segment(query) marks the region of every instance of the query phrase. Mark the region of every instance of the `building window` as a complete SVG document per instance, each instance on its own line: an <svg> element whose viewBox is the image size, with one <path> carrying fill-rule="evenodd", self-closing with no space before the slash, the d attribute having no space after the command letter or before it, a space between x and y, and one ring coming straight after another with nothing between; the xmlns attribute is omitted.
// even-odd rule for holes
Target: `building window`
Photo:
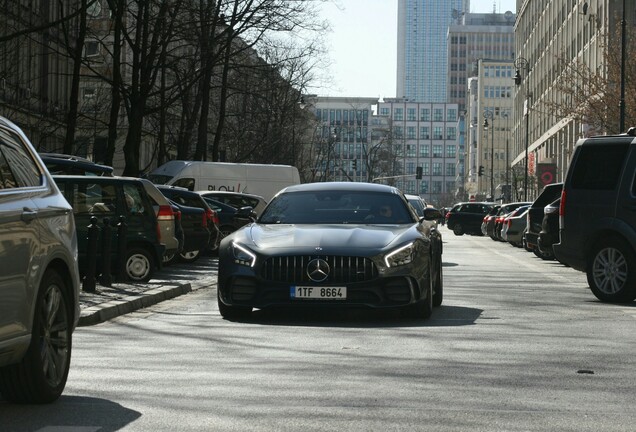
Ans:
<svg viewBox="0 0 636 432"><path fill-rule="evenodd" d="M437 144L433 145L433 157L443 157L443 146L440 144Z"/></svg>
<svg viewBox="0 0 636 432"><path fill-rule="evenodd" d="M394 111L394 120L403 120L403 109L401 108L395 108Z"/></svg>
<svg viewBox="0 0 636 432"><path fill-rule="evenodd" d="M456 138L456 127L452 127L450 126L446 128L447 135L447 139L450 140L455 140Z"/></svg>
<svg viewBox="0 0 636 432"><path fill-rule="evenodd" d="M85 100L92 99L96 96L96 89L91 87L84 87L82 93L83 97Z"/></svg>
<svg viewBox="0 0 636 432"><path fill-rule="evenodd" d="M446 157L451 158L455 158L456 156L456 145L452 144L450 144L446 146Z"/></svg>
<svg viewBox="0 0 636 432"><path fill-rule="evenodd" d="M456 166L455 168L455 163L447 163L446 166L446 176L454 177L455 176L455 172Z"/></svg>
<svg viewBox="0 0 636 432"><path fill-rule="evenodd" d="M99 43L96 41L87 41L85 44L85 56L88 57L93 57L99 55Z"/></svg>
<svg viewBox="0 0 636 432"><path fill-rule="evenodd" d="M443 133L442 131L443 127L441 126L434 126L433 135L433 139L443 139Z"/></svg>
<svg viewBox="0 0 636 432"><path fill-rule="evenodd" d="M408 126L407 129L407 139L416 139L416 128L413 126Z"/></svg>
<svg viewBox="0 0 636 432"><path fill-rule="evenodd" d="M415 174L415 163L410 161L406 163L406 174L409 175ZM408 145L407 148L408 150Z"/></svg>
<svg viewBox="0 0 636 432"><path fill-rule="evenodd" d="M429 127L420 127L420 139L430 139L430 134Z"/></svg>
<svg viewBox="0 0 636 432"><path fill-rule="evenodd" d="M416 121L416 109L414 108L408 108L407 111L407 120L410 121Z"/></svg>
<svg viewBox="0 0 636 432"><path fill-rule="evenodd" d="M453 108L451 108L447 110L447 121L452 122L458 121L457 120L457 110Z"/></svg>
<svg viewBox="0 0 636 432"><path fill-rule="evenodd" d="M420 111L420 121L430 121L430 109L426 108L421 108Z"/></svg>
<svg viewBox="0 0 636 432"><path fill-rule="evenodd" d="M440 162L433 162L433 175L442 175L442 163Z"/></svg>
<svg viewBox="0 0 636 432"><path fill-rule="evenodd" d="M439 108L435 108L437 109L434 109L434 121L443 121L443 109Z"/></svg>
<svg viewBox="0 0 636 432"><path fill-rule="evenodd" d="M409 144L406 146L407 152L406 156L409 157L416 157L416 148L417 146L413 144Z"/></svg>
<svg viewBox="0 0 636 432"><path fill-rule="evenodd" d="M420 157L428 158L430 156L429 145L427 144L420 144L419 149L420 149L419 154Z"/></svg>

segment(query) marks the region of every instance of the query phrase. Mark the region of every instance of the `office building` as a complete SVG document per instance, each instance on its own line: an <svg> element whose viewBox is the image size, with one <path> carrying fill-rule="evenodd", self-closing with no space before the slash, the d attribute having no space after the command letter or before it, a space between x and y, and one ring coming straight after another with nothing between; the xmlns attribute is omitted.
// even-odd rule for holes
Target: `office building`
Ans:
<svg viewBox="0 0 636 432"><path fill-rule="evenodd" d="M465 11L469 9L469 0L398 0L397 73L397 79L396 96L413 102L424 102L445 103L447 99L447 41L448 27Z"/></svg>

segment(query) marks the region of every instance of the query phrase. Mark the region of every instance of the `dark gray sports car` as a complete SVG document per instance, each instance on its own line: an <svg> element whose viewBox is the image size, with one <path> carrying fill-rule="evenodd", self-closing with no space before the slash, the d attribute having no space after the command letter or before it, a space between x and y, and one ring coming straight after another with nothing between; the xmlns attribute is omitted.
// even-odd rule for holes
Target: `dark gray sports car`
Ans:
<svg viewBox="0 0 636 432"><path fill-rule="evenodd" d="M302 184L286 188L273 198L256 222L244 226L222 240L219 250L218 304L221 315L228 319L246 318L253 309L274 306L365 306L377 308L401 307L412 317L429 318L433 307L441 304L443 293L441 236L434 221L442 216L437 209L427 208L423 218L418 218L402 193L394 187L376 184L343 182Z"/></svg>

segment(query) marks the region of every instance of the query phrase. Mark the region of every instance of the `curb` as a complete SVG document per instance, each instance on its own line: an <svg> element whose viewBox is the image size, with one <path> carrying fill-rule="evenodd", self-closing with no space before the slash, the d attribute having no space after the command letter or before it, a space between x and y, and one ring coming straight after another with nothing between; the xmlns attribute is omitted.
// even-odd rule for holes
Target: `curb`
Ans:
<svg viewBox="0 0 636 432"><path fill-rule="evenodd" d="M131 295L121 299L111 301L81 310L81 315L78 323L78 327L89 326L102 323L116 317L138 310L181 295L186 294L192 291L192 287L190 283L187 283L179 285L152 289L138 295Z"/></svg>

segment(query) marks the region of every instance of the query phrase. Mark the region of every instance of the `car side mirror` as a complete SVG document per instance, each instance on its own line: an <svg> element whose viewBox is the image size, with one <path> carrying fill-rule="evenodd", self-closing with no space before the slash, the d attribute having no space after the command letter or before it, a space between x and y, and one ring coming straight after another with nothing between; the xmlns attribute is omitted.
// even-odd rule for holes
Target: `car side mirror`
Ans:
<svg viewBox="0 0 636 432"><path fill-rule="evenodd" d="M248 219L253 221L257 219L257 215L253 208L250 206L245 206L247 207L242 207L238 209L233 218Z"/></svg>
<svg viewBox="0 0 636 432"><path fill-rule="evenodd" d="M426 220L437 220L443 218L442 214L439 209L428 207L424 209L424 214L423 219Z"/></svg>

